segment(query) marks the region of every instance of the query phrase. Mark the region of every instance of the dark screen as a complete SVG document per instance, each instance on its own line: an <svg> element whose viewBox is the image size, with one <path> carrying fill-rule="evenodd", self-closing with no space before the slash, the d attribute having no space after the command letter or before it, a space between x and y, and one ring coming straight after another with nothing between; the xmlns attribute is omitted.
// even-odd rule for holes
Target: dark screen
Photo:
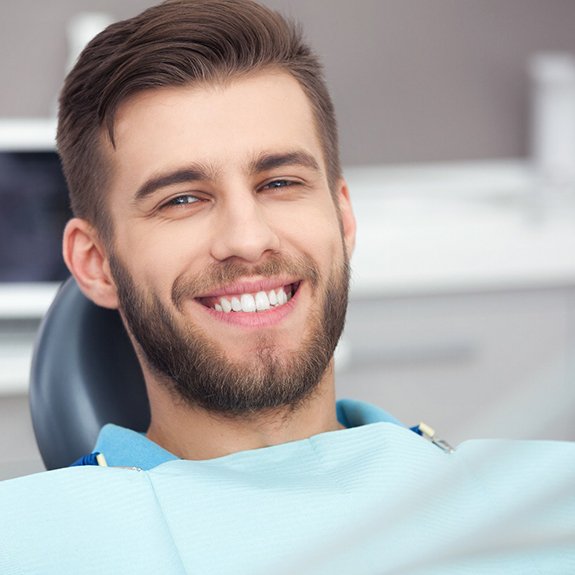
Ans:
<svg viewBox="0 0 575 575"><path fill-rule="evenodd" d="M52 151L33 152L29 151L8 152L0 150L0 282L34 282L61 281L69 275L64 264L61 253L61 243L62 233L66 222L71 216L66 185L57 154Z"/></svg>

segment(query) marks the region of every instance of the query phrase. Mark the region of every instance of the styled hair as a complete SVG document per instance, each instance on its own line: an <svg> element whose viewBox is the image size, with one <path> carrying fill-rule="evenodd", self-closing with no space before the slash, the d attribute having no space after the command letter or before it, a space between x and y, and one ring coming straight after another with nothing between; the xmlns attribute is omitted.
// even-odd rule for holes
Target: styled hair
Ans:
<svg viewBox="0 0 575 575"><path fill-rule="evenodd" d="M299 28L276 12L250 0L169 0L132 18L112 24L90 42L67 77L60 97L57 142L74 214L89 221L105 239L110 239L113 231L106 201L111 166L103 146L106 135L114 147L114 123L116 111L122 102L139 92L158 88L225 82L246 74L273 69L287 72L298 81L310 101L327 168L328 181L332 190L341 173L335 114L318 59L303 39Z"/></svg>

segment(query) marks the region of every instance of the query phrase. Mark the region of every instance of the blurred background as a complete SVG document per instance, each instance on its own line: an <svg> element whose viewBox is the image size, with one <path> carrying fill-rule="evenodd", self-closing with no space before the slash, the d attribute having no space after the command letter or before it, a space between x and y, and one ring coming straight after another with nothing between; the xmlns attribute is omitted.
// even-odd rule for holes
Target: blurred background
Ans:
<svg viewBox="0 0 575 575"><path fill-rule="evenodd" d="M300 21L311 44L322 59L339 118L342 157L359 221L358 245L353 264L352 298L347 328L337 356L338 396L355 397L377 403L411 426L424 420L454 444L472 437L516 437L575 440L575 42L575 3L571 0L387 0L265 0L266 4ZM66 72L84 42L107 22L131 16L154 3L142 0L53 0L41 3L30 0L4 0L0 5L0 290L0 480L42 469L27 408L27 385L32 342L40 320L65 273L59 252L60 232L68 215L65 187L53 147L54 123L58 92Z"/></svg>

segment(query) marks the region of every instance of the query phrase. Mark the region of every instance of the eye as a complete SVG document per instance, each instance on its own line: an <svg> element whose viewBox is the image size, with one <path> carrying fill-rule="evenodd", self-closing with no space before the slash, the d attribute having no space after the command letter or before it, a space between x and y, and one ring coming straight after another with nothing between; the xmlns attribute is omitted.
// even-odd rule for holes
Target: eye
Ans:
<svg viewBox="0 0 575 575"><path fill-rule="evenodd" d="M263 190L272 190L282 188L286 188L299 185L299 182L293 180L285 179L277 179L269 182L265 184L260 188Z"/></svg>
<svg viewBox="0 0 575 575"><path fill-rule="evenodd" d="M196 196L189 194L182 194L174 197L163 203L160 207L161 209L166 208L177 206L185 206L201 202L201 199Z"/></svg>

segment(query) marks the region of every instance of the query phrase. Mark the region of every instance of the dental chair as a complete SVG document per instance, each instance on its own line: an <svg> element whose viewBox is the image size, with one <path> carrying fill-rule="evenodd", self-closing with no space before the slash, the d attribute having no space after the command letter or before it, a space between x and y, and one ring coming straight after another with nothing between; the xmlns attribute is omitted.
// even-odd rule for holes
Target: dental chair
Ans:
<svg viewBox="0 0 575 575"><path fill-rule="evenodd" d="M62 286L41 324L35 344L31 370L29 397L34 430L41 455L47 469L66 467L78 458L91 452L100 429L105 423L114 423L139 431L146 431L150 420L149 405L141 369L118 312L98 307L82 294L74 279L70 278Z"/></svg>

